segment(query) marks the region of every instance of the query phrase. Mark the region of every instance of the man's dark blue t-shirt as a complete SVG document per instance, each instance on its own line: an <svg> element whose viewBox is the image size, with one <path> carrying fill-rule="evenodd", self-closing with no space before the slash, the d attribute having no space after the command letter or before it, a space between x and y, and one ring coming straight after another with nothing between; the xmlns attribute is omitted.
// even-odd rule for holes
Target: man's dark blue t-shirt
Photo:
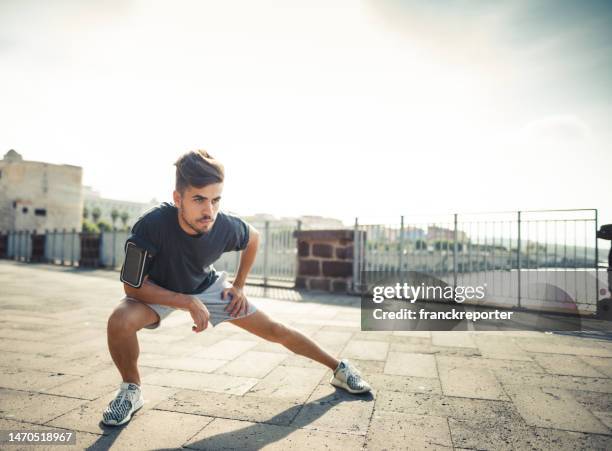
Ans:
<svg viewBox="0 0 612 451"><path fill-rule="evenodd" d="M148 271L149 279L158 285L172 291L187 294L200 293L213 284L218 277L212 264L225 252L244 250L249 242L249 228L246 222L235 216L219 211L211 230L207 233L192 235L187 234L179 225L177 207L169 203L163 203L142 215L132 228L132 236L156 250Z"/></svg>

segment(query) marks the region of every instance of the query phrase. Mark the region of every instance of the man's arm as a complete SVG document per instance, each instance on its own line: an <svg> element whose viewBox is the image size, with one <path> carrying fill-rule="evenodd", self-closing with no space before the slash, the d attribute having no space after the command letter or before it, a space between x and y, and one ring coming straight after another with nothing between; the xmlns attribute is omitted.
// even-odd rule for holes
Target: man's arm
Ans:
<svg viewBox="0 0 612 451"><path fill-rule="evenodd" d="M196 297L171 291L161 287L149 280L147 275L144 281L140 288L134 288L124 283L124 290L127 296L138 300L145 303L158 304L169 306L182 310L189 311L195 323L193 330L199 333L207 327L210 314L205 306Z"/></svg>
<svg viewBox="0 0 612 451"><path fill-rule="evenodd" d="M259 232L249 224L249 240L247 246L242 252L236 276L232 284L233 286L222 291L224 300L229 292L232 296L231 301L225 309L232 316L237 317L242 313L246 313L248 308L248 302L243 292L243 288L245 284L249 272L255 260L259 245Z"/></svg>
<svg viewBox="0 0 612 451"><path fill-rule="evenodd" d="M140 288L135 288L125 283L124 284L124 290L127 296L138 300L145 303L159 304L169 306L186 311L190 301L190 296L168 290L157 285L148 279L148 276L146 276Z"/></svg>
<svg viewBox="0 0 612 451"><path fill-rule="evenodd" d="M259 245L259 232L249 224L249 240L246 248L242 252L236 276L233 282L234 286L242 289L244 287L249 272L252 267L255 260Z"/></svg>

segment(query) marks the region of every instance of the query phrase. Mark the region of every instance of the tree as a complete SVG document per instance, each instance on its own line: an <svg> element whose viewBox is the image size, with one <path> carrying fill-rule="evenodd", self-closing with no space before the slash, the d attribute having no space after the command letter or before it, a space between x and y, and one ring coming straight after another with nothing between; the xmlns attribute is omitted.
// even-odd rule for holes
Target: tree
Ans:
<svg viewBox="0 0 612 451"><path fill-rule="evenodd" d="M129 218L129 214L125 211L121 213L120 218L122 222L124 228L127 228L127 223Z"/></svg>
<svg viewBox="0 0 612 451"><path fill-rule="evenodd" d="M111 224L106 221L102 221L104 220L97 222L98 229L103 232L112 230L112 228Z"/></svg>
<svg viewBox="0 0 612 451"><path fill-rule="evenodd" d="M84 206L82 216L83 214L83 219L88 219L89 217L89 211L88 207Z"/></svg>
<svg viewBox="0 0 612 451"><path fill-rule="evenodd" d="M118 219L119 215L119 213L117 209L113 208L111 212L111 216L113 229L115 226L116 220Z"/></svg>
<svg viewBox="0 0 612 451"><path fill-rule="evenodd" d="M86 219L83 219L82 224L82 231L86 233L99 233L99 230L97 225Z"/></svg>
<svg viewBox="0 0 612 451"><path fill-rule="evenodd" d="M92 216L94 223L98 223L101 216L101 211L99 207L95 207L92 212Z"/></svg>

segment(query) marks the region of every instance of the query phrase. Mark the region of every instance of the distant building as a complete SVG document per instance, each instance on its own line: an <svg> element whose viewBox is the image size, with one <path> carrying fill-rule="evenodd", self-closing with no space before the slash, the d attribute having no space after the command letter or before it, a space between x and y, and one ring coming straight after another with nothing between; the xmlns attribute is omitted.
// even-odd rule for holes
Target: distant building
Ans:
<svg viewBox="0 0 612 451"><path fill-rule="evenodd" d="M105 198L101 197L99 193L88 186L83 186L84 207L88 214L88 219L93 222L93 211L99 208L100 214L98 221L105 221L113 226L112 214L113 210L117 210L118 216L114 224L116 227L123 227L122 215L126 214L126 220L125 225L129 226L133 225L141 214L160 203L153 198L149 203L143 203Z"/></svg>
<svg viewBox="0 0 612 451"><path fill-rule="evenodd" d="M83 202L81 189L82 179L82 167L67 165L59 165L42 162L23 160L22 156L14 150L9 150L0 161L0 230L9 231L27 230L41 232L47 229L81 229L81 222Z"/></svg>
<svg viewBox="0 0 612 451"><path fill-rule="evenodd" d="M454 241L454 230L452 229L441 227L430 225L432 226L428 226L427 233L427 239L430 241ZM457 232L457 241L460 242L469 241L466 233L459 230Z"/></svg>
<svg viewBox="0 0 612 451"><path fill-rule="evenodd" d="M273 215L265 213L259 213L251 216L240 216L255 227L260 228L264 226L266 221L270 222L270 226L279 227L297 227L298 221L301 221L301 229L336 229L344 227L342 221L334 218L330 218L319 216L282 217L278 218Z"/></svg>

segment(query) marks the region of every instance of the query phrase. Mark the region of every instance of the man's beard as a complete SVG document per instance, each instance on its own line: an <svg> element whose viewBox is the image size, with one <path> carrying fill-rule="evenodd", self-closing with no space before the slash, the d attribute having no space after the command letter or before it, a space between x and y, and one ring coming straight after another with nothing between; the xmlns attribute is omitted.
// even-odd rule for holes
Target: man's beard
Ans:
<svg viewBox="0 0 612 451"><path fill-rule="evenodd" d="M202 230L198 228L196 223L193 223L187 220L185 216L182 211L180 213L183 220L195 233L200 234L204 234L210 232L210 229L208 229ZM208 217L200 218L201 219L208 219L212 220L212 218Z"/></svg>

